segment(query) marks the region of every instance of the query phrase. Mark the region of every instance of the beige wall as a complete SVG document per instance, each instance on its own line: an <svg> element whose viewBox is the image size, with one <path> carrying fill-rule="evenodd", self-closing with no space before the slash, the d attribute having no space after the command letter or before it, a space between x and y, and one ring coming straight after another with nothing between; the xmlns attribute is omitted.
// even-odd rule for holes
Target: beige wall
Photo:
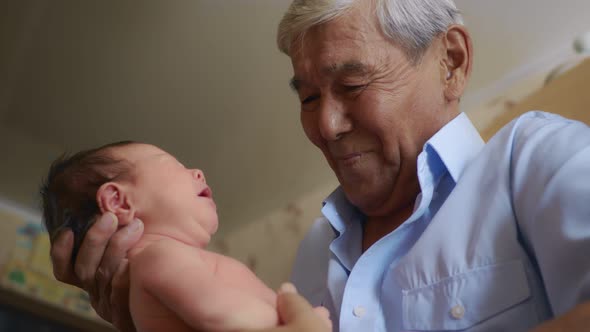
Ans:
<svg viewBox="0 0 590 332"><path fill-rule="evenodd" d="M545 86L519 101L506 104L506 110L491 123L483 128L482 135L486 139L490 137L511 120L525 112L532 110L540 110L559 114L563 116L590 124L590 59L587 60L556 78Z"/></svg>
<svg viewBox="0 0 590 332"><path fill-rule="evenodd" d="M56 158L62 151L57 147L37 141L31 137L27 136L0 123L0 197L4 202L9 201L28 210L37 210L39 206L39 200L38 191L42 178L41 174L45 174L52 160ZM37 174L40 176L32 176L32 174Z"/></svg>

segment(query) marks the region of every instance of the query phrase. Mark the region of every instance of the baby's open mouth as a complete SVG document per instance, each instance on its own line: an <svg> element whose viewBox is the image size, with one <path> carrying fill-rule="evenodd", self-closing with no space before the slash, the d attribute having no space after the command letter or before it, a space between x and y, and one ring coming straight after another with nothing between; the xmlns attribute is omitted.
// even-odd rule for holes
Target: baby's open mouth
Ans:
<svg viewBox="0 0 590 332"><path fill-rule="evenodd" d="M199 197L212 198L212 192L210 188L209 187L205 187L198 195Z"/></svg>

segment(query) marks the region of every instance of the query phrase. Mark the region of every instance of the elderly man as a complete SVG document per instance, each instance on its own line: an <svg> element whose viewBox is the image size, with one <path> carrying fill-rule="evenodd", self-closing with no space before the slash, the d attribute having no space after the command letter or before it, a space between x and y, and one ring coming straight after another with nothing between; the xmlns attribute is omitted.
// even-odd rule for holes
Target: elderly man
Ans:
<svg viewBox="0 0 590 332"><path fill-rule="evenodd" d="M590 289L590 263L585 254L590 251L590 129L585 125L545 113L528 113L501 130L486 146L465 114L459 112L459 102L471 72L473 56L471 39L452 0L367 0L349 1L295 0L279 26L278 47L292 59L294 74L292 85L301 102L301 121L308 139L322 151L341 186L325 200L322 210L324 217L316 222L302 244L295 263L293 280L302 295L313 305L322 305L329 309L335 331L428 331L455 330L478 331L527 331L550 319L540 330L582 331L588 328ZM88 234L78 257L74 274L68 267L72 237L68 231L55 241L52 252L56 275L60 280L82 286L88 290L98 311L121 328L130 329L126 304L126 274L125 253L141 234L141 224L115 232L116 224L104 215ZM279 309L287 325L274 331L324 330L303 298L286 294L279 298Z"/></svg>

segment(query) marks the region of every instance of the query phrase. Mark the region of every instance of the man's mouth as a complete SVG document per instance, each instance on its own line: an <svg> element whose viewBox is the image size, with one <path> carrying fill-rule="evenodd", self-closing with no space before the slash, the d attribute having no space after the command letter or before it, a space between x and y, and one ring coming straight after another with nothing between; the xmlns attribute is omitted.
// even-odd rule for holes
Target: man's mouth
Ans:
<svg viewBox="0 0 590 332"><path fill-rule="evenodd" d="M345 161L356 158L357 157L359 157L363 154L359 152L355 152L357 153L350 153L342 156L337 159L340 159L344 161Z"/></svg>
<svg viewBox="0 0 590 332"><path fill-rule="evenodd" d="M364 153L360 152L355 152L353 153L349 153L338 156L336 158L339 162L347 166L352 165L358 161Z"/></svg>

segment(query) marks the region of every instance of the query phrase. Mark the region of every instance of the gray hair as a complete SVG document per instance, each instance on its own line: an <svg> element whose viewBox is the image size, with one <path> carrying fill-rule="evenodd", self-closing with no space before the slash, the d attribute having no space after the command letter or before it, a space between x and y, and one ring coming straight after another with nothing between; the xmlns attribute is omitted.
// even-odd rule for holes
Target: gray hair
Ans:
<svg viewBox="0 0 590 332"><path fill-rule="evenodd" d="M445 31L452 24L463 24L462 17L453 0L372 0L375 5L376 15L382 30L391 40L400 45L402 49L411 61L417 62L436 36ZM346 13L358 0L294 0L285 14L278 27L277 43L280 50L290 56L290 47L295 38L301 38L306 31L314 26L330 21Z"/></svg>

